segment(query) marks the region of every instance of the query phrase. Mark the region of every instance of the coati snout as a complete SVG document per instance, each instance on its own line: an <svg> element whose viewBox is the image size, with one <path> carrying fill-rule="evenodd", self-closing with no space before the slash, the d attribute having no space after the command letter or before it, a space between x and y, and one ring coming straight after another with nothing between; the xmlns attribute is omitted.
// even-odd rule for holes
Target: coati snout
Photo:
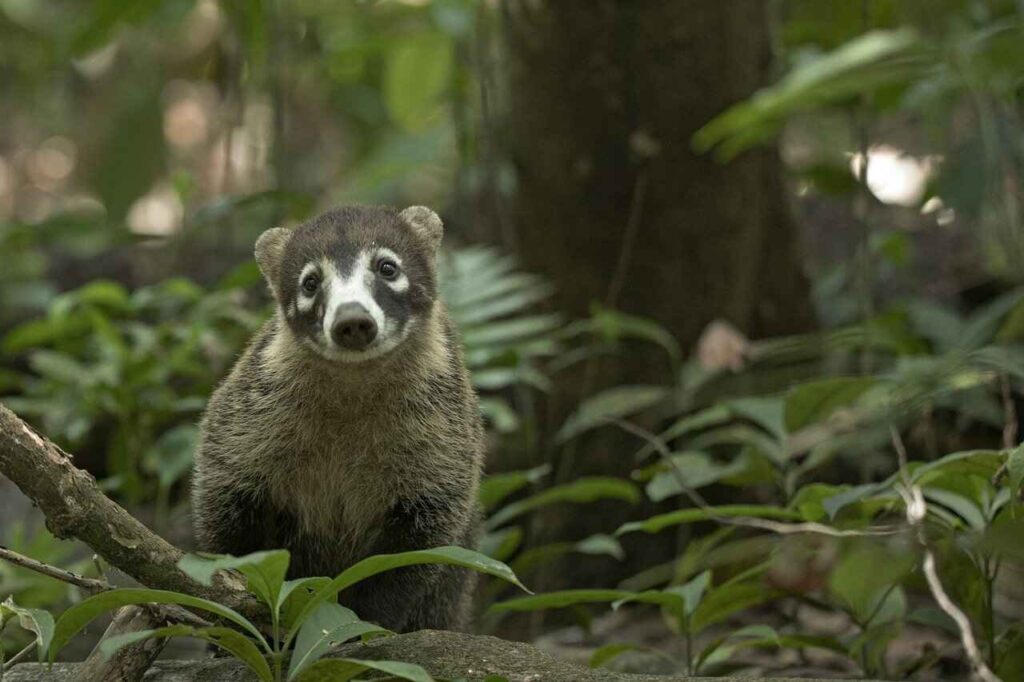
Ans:
<svg viewBox="0 0 1024 682"><path fill-rule="evenodd" d="M337 346L350 350L359 351L367 349L377 337L378 328L376 322L367 309L360 303L343 303L336 311L334 321L330 329L330 337Z"/></svg>
<svg viewBox="0 0 1024 682"><path fill-rule="evenodd" d="M382 210L378 207L351 206L332 211L293 230L273 227L261 236L256 247L257 261L277 300L287 324L306 347L327 358L343 362L364 362L384 355L401 345L426 318L437 296L434 261L443 230L440 218L427 207L412 207L400 212Z"/></svg>

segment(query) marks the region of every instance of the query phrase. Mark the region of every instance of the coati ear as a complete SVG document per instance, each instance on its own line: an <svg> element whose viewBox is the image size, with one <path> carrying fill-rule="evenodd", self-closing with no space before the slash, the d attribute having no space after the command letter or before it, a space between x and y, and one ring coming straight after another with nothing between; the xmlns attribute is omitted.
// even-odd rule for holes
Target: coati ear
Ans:
<svg viewBox="0 0 1024 682"><path fill-rule="evenodd" d="M423 238L436 249L440 243L443 235L443 224L437 213L424 206L411 206L401 211L398 216L407 223L415 233Z"/></svg>
<svg viewBox="0 0 1024 682"><path fill-rule="evenodd" d="M277 296L277 282L285 248L293 232L286 228L276 227L266 230L258 239L255 246L255 257L259 267L275 296Z"/></svg>

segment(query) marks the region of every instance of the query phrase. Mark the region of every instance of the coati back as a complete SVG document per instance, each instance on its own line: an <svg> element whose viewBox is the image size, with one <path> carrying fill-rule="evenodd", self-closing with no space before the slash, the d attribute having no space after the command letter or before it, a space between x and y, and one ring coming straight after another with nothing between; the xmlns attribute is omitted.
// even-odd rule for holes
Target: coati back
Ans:
<svg viewBox="0 0 1024 682"><path fill-rule="evenodd" d="M292 554L290 577L335 575L366 556L455 544L474 547L477 522L477 492L483 452L482 422L455 331L437 294L436 257L443 230L440 218L428 208L343 207L292 229L273 228L258 239L255 257L277 303L276 314L262 326L225 381L214 392L203 419L193 485L193 514L198 545L205 551L238 555L264 549L285 548ZM342 601L364 618L399 632L425 628L455 629L465 625L474 579L472 572L448 566L422 566L386 572L342 594Z"/></svg>

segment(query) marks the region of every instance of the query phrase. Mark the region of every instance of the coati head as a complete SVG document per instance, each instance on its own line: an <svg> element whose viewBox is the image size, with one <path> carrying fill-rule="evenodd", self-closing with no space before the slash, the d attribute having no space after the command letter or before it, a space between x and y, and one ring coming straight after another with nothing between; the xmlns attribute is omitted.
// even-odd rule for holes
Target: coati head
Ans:
<svg viewBox="0 0 1024 682"><path fill-rule="evenodd" d="M302 344L327 359L345 362L361 362L382 356L400 346L414 329L431 315L437 295L436 257L443 230L439 216L427 207L415 206L399 211L388 207L351 206L334 209L294 229L272 228L261 235L256 245L256 259L289 327Z"/></svg>

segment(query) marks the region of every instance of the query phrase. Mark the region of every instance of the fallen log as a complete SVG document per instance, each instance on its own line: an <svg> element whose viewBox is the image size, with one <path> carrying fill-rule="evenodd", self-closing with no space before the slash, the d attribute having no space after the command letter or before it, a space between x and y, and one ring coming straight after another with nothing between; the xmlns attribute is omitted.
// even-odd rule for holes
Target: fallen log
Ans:
<svg viewBox="0 0 1024 682"><path fill-rule="evenodd" d="M702 678L629 674L600 669L592 669L557 659L528 644L508 641L493 637L430 630L372 640L368 642L344 645L330 655L373 660L396 660L420 665L435 677L446 679L464 679L472 682L484 680L491 676L500 676L512 682L698 682L727 682L741 678ZM146 682L253 682L257 679L239 662L232 659L217 658L191 661L157 660L146 675ZM81 664L56 664L52 676L40 664L20 664L12 669L4 682L73 682ZM825 682L811 679L790 680L775 678L763 682Z"/></svg>

